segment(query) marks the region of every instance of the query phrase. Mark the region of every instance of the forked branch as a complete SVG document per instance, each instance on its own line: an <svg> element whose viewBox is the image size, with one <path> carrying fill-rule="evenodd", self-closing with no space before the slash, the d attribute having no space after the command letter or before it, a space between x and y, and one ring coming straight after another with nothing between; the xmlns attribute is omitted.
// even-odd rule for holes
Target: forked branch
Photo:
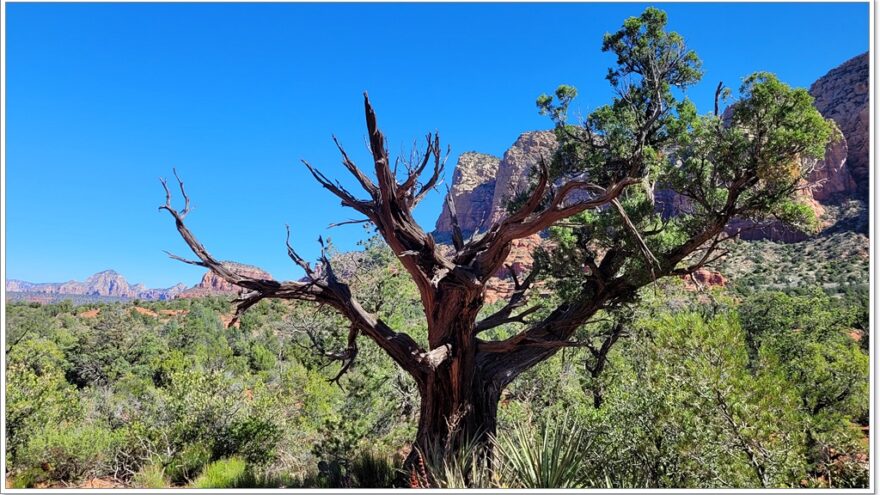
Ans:
<svg viewBox="0 0 880 495"><path fill-rule="evenodd" d="M536 265L521 283L514 269L511 265L506 265L514 284L514 290L512 295L507 304L496 312L475 324L475 332L478 334L483 331L509 323L520 323L527 324L525 317L541 309L541 305L536 305L528 308L516 315L512 313L517 309L524 306L528 301L528 292L540 270Z"/></svg>
<svg viewBox="0 0 880 495"><path fill-rule="evenodd" d="M339 142L334 134L332 138L343 159L343 164L346 168L358 181L366 192L375 200L379 190L369 177L368 177L355 165Z"/></svg>
<svg viewBox="0 0 880 495"><path fill-rule="evenodd" d="M369 222L373 224L417 285L426 312L430 312L435 298L435 288L430 281L438 279L438 274L450 272L452 265L436 248L433 238L424 232L412 216L412 209L440 180L446 160L441 154L439 136L435 133L426 137L427 149L418 161L413 158L407 166L407 178L401 183L397 183L396 172L397 166L391 168L383 134L378 126L376 114L365 92L364 106L368 138L368 147L374 163L375 181L368 177L354 162L334 136L334 141L342 156L342 163L368 194L370 198L360 199L346 189L337 181L331 180L307 161L303 162L317 182L341 200L343 205L353 208L366 218L336 224ZM421 184L422 176L433 162L433 173Z"/></svg>
<svg viewBox="0 0 880 495"><path fill-rule="evenodd" d="M546 189L546 167L542 165L542 171L537 185L530 197L519 211L501 220L491 227L485 236L469 244L456 256L455 261L459 263L468 263L473 259L477 259L475 264L481 268L481 279L488 279L503 263L510 249L512 240L521 239L540 232L550 227L559 221L590 209L601 207L610 203L622 194L625 189L631 185L639 183L639 179L625 178L605 188L583 180L573 180L564 184L554 193L546 207L536 212L533 204L540 203ZM591 198L566 204L571 192L581 190L592 193Z"/></svg>

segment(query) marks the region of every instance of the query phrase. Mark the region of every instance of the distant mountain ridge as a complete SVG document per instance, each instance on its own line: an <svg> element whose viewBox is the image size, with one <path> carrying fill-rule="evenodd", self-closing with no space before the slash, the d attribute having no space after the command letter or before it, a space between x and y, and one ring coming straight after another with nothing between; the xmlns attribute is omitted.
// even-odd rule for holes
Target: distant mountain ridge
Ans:
<svg viewBox="0 0 880 495"><path fill-rule="evenodd" d="M211 271L206 272L199 283L190 288L182 282L168 288L147 288L142 284L129 284L123 276L114 270L104 270L89 277L83 282L73 280L60 283L35 283L14 279L6 280L7 298L13 300L25 300L37 302L50 302L71 299L78 301L106 301L138 299L155 301L175 299L237 294L241 289L221 279ZM242 275L257 278L271 278L270 274L253 266L230 262L223 262L227 268Z"/></svg>
<svg viewBox="0 0 880 495"><path fill-rule="evenodd" d="M180 283L168 288L148 288L141 284L131 284L120 274L113 270L104 270L89 277L83 282L73 280L61 283L35 283L12 279L6 281L6 292L22 292L52 296L61 296L65 295L154 300L166 300L174 298L188 288L185 284Z"/></svg>

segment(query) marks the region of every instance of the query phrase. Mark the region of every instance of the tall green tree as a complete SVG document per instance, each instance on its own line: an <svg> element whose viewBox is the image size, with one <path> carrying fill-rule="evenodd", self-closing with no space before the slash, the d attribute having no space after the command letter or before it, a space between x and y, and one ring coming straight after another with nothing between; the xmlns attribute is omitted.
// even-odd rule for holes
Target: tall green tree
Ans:
<svg viewBox="0 0 880 495"><path fill-rule="evenodd" d="M358 352L358 341L364 337L387 353L415 382L422 403L411 462L438 442L456 448L467 440L486 441L495 430L498 404L502 390L524 372L569 346L575 331L597 313L632 302L640 289L661 277L691 273L717 257L717 246L732 235L724 231L733 218L804 220L804 210L793 201L805 172L802 157L822 155L832 128L812 106L806 90L789 88L770 74L760 73L745 79L730 116L724 121L718 111L701 116L690 101L680 97L681 90L700 81L700 60L678 34L666 31L666 13L649 7L641 16L627 19L619 32L606 36L602 48L618 57L607 78L617 92L611 103L592 112L584 126L569 126L563 119L575 90L562 86L555 98L541 97L538 105L556 118L562 148L551 164L539 166L531 191L504 217L482 233L465 240L453 213L453 250L444 250L414 221L413 208L437 185L445 165L438 135L428 135L424 154L393 167L372 104L365 95L365 114L375 178L362 171L340 145L344 165L363 189L360 198L304 161L317 182L376 228L418 289L428 334L421 342L382 319L381 312L366 309L334 270L326 253L315 268L288 246L288 254L307 274L306 281L279 281L254 278L235 272L212 256L184 224L190 202L180 181L185 203L180 211L173 206L167 184L165 209L197 259L183 261L202 266L246 291L238 301L238 314L265 298L303 300L335 309L349 322L346 347L334 355L343 362L341 372L349 369ZM526 308L534 275L518 281L508 304L488 316L482 316L487 282L502 268L514 241L559 226L560 221L578 226L555 229L563 246L549 257L565 257L553 273L564 296L556 308ZM654 191L659 186L683 198L689 206L678 215L665 220L655 212ZM484 339L486 331L511 322L523 325L522 330L506 339Z"/></svg>

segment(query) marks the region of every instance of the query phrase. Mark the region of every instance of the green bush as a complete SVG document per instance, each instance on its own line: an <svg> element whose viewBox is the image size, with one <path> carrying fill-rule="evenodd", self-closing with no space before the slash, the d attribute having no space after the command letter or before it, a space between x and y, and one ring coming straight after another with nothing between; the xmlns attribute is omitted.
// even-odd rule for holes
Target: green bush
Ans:
<svg viewBox="0 0 880 495"><path fill-rule="evenodd" d="M272 369L276 364L276 356L264 346L260 344L254 344L251 349L249 357L249 362L252 369L256 371L264 371Z"/></svg>
<svg viewBox="0 0 880 495"><path fill-rule="evenodd" d="M234 456L233 458L218 460L206 466L202 472L191 485L194 488L236 488L245 476L247 465L243 459Z"/></svg>
<svg viewBox="0 0 880 495"><path fill-rule="evenodd" d="M398 471L388 457L377 453L370 449L362 452L352 461L350 469L353 486L363 488L391 488L398 475Z"/></svg>
<svg viewBox="0 0 880 495"><path fill-rule="evenodd" d="M223 454L237 454L241 456L250 464L267 464L275 458L275 447L281 436L280 427L273 421L265 418L254 416L250 416L234 422L230 427L228 433L224 437Z"/></svg>
<svg viewBox="0 0 880 495"><path fill-rule="evenodd" d="M47 426L54 426L67 421L77 421L80 411L80 402L75 388L65 380L64 373L68 364L64 359L62 352L55 342L39 339L23 341L16 345L7 356L6 382L6 430L9 454L14 457L20 449L36 431Z"/></svg>
<svg viewBox="0 0 880 495"><path fill-rule="evenodd" d="M97 477L113 473L114 454L117 446L117 435L105 428L88 425L59 425L57 426L48 426L32 436L20 453L18 460L19 464L28 468L35 468L39 467L48 472L52 479L64 481L77 481L87 477Z"/></svg>
<svg viewBox="0 0 880 495"><path fill-rule="evenodd" d="M211 451L207 446L200 444L189 444L173 457L166 467L166 471L171 480L176 483L187 482L194 478L211 460Z"/></svg>
<svg viewBox="0 0 880 495"><path fill-rule="evenodd" d="M29 468L10 476L11 485L10 488L18 489L29 488L35 488L38 483L46 479L47 473L40 468Z"/></svg>
<svg viewBox="0 0 880 495"><path fill-rule="evenodd" d="M170 480L165 475L165 471L161 464L155 463L151 463L143 466L134 476L132 480L132 485L137 488L164 488L170 486Z"/></svg>

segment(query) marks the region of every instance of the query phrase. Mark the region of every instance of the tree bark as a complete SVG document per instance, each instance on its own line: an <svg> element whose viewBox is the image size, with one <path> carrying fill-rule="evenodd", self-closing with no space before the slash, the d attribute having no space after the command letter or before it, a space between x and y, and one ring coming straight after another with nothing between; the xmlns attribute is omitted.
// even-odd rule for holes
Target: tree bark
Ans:
<svg viewBox="0 0 880 495"><path fill-rule="evenodd" d="M464 448L474 448L476 454L490 460L492 453L491 440L497 432L497 413L502 387L488 379L473 365L453 358L429 377L420 389L421 404L417 432L413 448L404 464L404 468L408 471L421 463L430 463L459 452ZM463 382L461 377L468 377Z"/></svg>
<svg viewBox="0 0 880 495"><path fill-rule="evenodd" d="M422 448L433 446L440 442L455 449L471 442L483 443L492 435L496 434L498 403L500 399L500 391L493 384L487 384L481 379L475 379L469 387L458 387L445 372L440 374L429 380L429 384L421 393L421 405L416 444Z"/></svg>

